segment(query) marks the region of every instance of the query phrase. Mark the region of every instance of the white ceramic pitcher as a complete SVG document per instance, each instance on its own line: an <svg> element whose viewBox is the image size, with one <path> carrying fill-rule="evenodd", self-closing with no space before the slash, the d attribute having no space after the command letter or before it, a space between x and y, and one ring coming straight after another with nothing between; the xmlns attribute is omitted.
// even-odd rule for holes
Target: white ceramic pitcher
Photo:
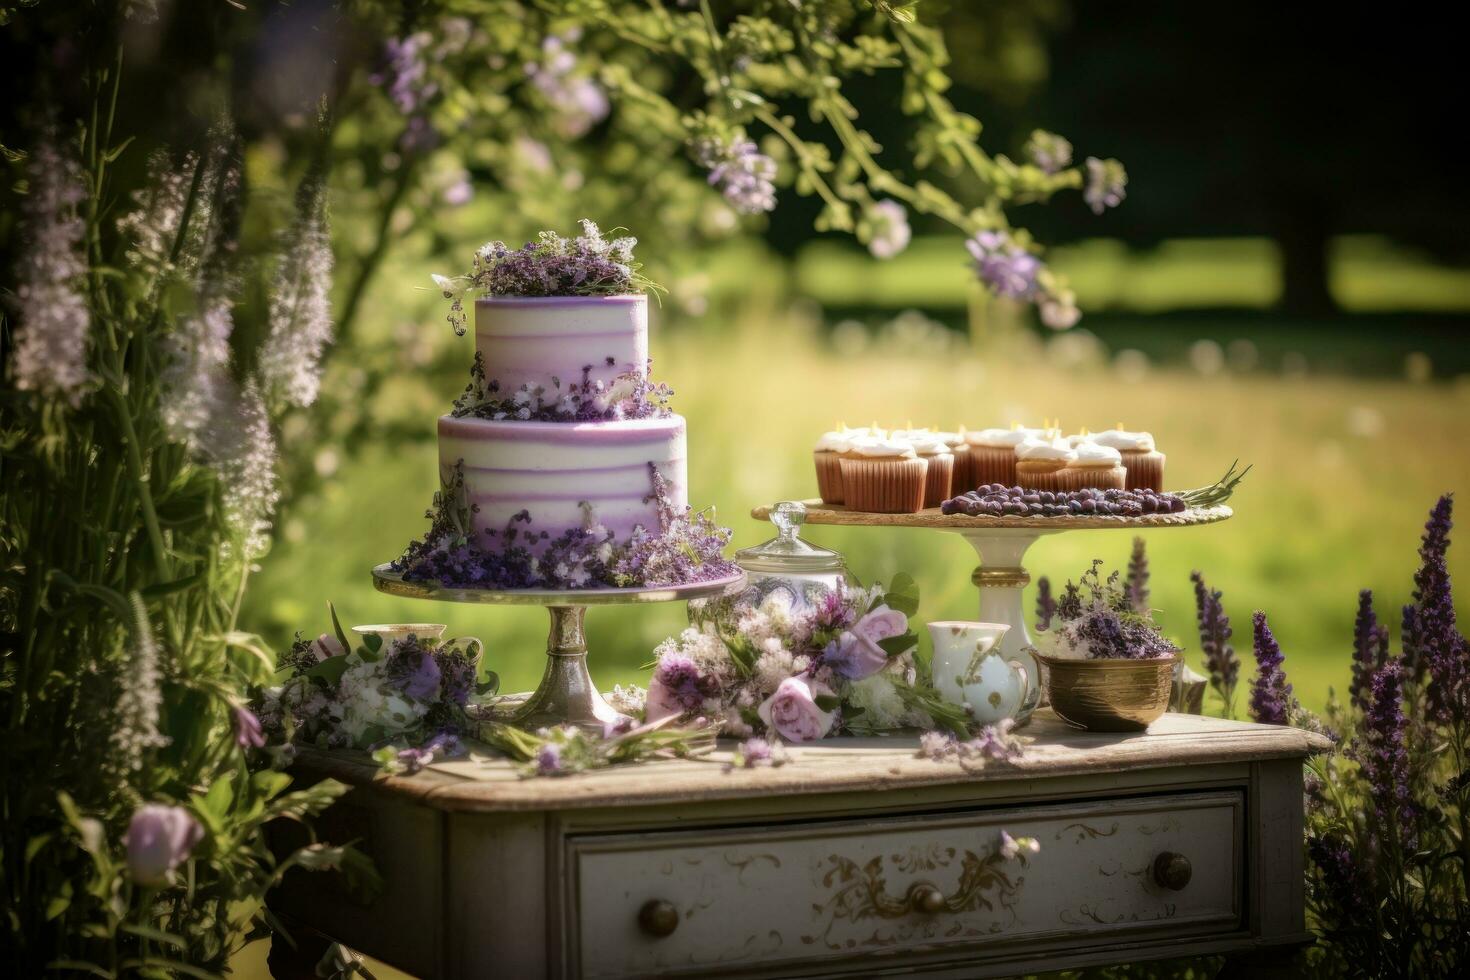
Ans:
<svg viewBox="0 0 1470 980"><path fill-rule="evenodd" d="M1034 706L1033 691L1039 690L1040 678L1018 659L1006 657L997 646L1010 627L1004 624L957 621L939 621L927 624L933 641L934 654L932 668L936 688L945 699L969 708L978 724L994 724L1003 719L1024 720Z"/></svg>

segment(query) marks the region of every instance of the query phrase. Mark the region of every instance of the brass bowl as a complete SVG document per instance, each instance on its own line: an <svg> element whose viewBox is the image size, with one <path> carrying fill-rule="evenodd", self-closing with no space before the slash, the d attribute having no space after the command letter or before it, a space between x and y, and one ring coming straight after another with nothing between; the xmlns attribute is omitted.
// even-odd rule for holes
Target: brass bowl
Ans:
<svg viewBox="0 0 1470 980"><path fill-rule="evenodd" d="M1061 658L1037 654L1037 658L1042 664L1045 689L1055 713L1070 725L1090 731L1111 732L1144 731L1168 709L1177 655L1148 659L1089 659Z"/></svg>

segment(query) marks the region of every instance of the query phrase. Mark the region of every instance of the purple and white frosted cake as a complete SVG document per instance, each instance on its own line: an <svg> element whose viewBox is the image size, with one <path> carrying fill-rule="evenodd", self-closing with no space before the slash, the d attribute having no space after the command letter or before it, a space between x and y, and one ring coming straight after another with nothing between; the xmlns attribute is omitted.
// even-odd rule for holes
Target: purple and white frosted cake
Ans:
<svg viewBox="0 0 1470 980"><path fill-rule="evenodd" d="M472 413L441 416L438 429L441 476L447 484L459 465L476 530L500 532L521 511L529 515L531 528L557 535L568 528L581 527L589 515L623 541L638 527L658 528L660 502L652 498L650 463L663 478L668 504L681 511L687 506L686 420L638 400L639 393L649 391L646 295L599 297L492 297L475 302L477 362L485 377L486 392L511 395L490 401L497 407L484 418ZM562 421L537 421L549 415Z"/></svg>
<svg viewBox="0 0 1470 980"><path fill-rule="evenodd" d="M464 299L474 291L475 359L469 386L438 424L440 492L436 494L429 534L411 544L394 566L407 580L434 581L449 587L494 589L664 586L726 578L739 570L722 555L731 533L688 505L686 421L666 407L673 391L649 380L647 289L656 287L638 274L630 238L604 239L593 222L582 222L583 235L569 240L547 231L517 251L495 241L478 250L471 275L434 280L452 302L449 320L461 334L468 325Z"/></svg>

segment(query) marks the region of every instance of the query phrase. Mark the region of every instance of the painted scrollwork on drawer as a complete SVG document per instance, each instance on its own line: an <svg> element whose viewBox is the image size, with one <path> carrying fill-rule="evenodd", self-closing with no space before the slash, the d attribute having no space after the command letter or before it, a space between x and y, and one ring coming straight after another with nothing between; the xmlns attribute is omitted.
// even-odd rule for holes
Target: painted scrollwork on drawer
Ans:
<svg viewBox="0 0 1470 980"><path fill-rule="evenodd" d="M564 899L573 932L565 938L570 974L584 977L713 976L738 969L778 975L797 964L876 963L883 957L987 955L1023 944L1027 949L1076 947L1125 934L1167 927L1172 935L1216 935L1240 927L1243 889L1243 793L1227 790L1099 802L1083 802L861 820L839 820L568 838L566 861L572 872ZM1039 840L1039 854L1018 845L1022 835Z"/></svg>
<svg viewBox="0 0 1470 980"><path fill-rule="evenodd" d="M1009 863L996 849L982 856L970 850L934 847L921 859L915 847L906 855L889 857L897 871L911 873L949 868L959 858L959 884L946 896L937 885L925 880L914 881L897 894L890 892L885 874L885 859L879 855L861 865L846 856L831 854L822 863L827 867L820 884L831 891L825 901L814 906L820 931L801 936L803 944L824 944L833 949L851 947L851 941L835 942L829 937L838 922L857 923L867 920L911 920L916 916L932 916L1011 908L1024 882L1023 876L1009 874L1008 864L1026 865L1025 856L1018 855ZM878 928L862 945L889 945L895 932ZM945 931L944 935L981 935L979 930L963 927L956 933ZM1003 923L992 923L987 932L1002 931Z"/></svg>

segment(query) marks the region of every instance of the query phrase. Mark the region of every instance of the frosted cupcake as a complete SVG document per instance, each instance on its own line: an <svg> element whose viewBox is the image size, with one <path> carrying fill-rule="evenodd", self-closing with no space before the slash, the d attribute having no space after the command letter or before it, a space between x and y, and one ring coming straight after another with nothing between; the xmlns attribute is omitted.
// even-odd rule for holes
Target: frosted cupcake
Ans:
<svg viewBox="0 0 1470 980"><path fill-rule="evenodd" d="M942 434L926 430L909 430L893 434L909 442L918 456L927 462L924 507L935 507L953 495L952 488L956 457Z"/></svg>
<svg viewBox="0 0 1470 980"><path fill-rule="evenodd" d="M916 513L924 507L928 461L917 454L910 442L885 436L860 438L853 441L849 451L841 454L840 463L845 504L850 510L879 513Z"/></svg>
<svg viewBox="0 0 1470 980"><path fill-rule="evenodd" d="M1073 450L1073 457L1060 473L1060 489L1070 491L1092 488L1103 489L1125 489L1127 473L1118 450L1088 441L1077 443Z"/></svg>
<svg viewBox="0 0 1470 980"><path fill-rule="evenodd" d="M819 495L823 502L829 504L842 504L844 500L843 486L840 465L840 457L849 450L854 439L867 435L867 429L854 430L845 427L825 433L817 441L813 452Z"/></svg>
<svg viewBox="0 0 1470 980"><path fill-rule="evenodd" d="M1065 438L1068 445L1072 448L1076 449L1079 445L1093 441L1093 436L1084 428L1079 433L1068 435Z"/></svg>
<svg viewBox="0 0 1470 980"><path fill-rule="evenodd" d="M1127 471L1126 489L1164 490L1164 475L1165 455L1156 450L1152 434L1147 432L1129 432L1120 427L1095 434L1091 440L1099 445L1111 447L1120 452L1123 465Z"/></svg>
<svg viewBox="0 0 1470 980"><path fill-rule="evenodd" d="M1020 442L1014 449L1016 483L1026 489L1058 491L1062 489L1062 473L1076 456L1076 451L1067 446L1066 441L1059 437L1030 437Z"/></svg>
<svg viewBox="0 0 1470 980"><path fill-rule="evenodd" d="M1040 436L1039 430L1015 427L1008 429L991 428L969 433L966 437L969 454L969 464L963 475L965 480L957 488L966 491L988 483L997 483L1008 487L1017 485L1016 450L1023 441Z"/></svg>

